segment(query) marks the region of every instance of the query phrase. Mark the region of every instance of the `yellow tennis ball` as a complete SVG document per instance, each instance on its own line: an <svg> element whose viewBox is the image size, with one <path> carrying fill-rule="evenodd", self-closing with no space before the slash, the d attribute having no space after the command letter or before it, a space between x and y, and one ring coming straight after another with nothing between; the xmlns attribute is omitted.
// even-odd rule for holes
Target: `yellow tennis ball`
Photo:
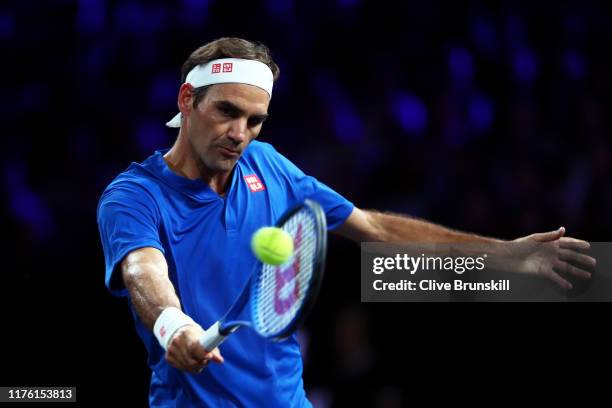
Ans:
<svg viewBox="0 0 612 408"><path fill-rule="evenodd" d="M262 227L254 233L251 242L251 247L255 255L261 262L272 265L280 265L287 261L293 253L294 247L292 237L282 229L274 227Z"/></svg>

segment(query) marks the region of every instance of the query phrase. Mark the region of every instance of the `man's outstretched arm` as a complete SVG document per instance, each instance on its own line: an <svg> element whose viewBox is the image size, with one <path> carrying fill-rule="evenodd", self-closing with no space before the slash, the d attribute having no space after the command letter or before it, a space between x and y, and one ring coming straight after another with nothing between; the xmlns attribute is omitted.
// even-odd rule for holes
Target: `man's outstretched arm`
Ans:
<svg viewBox="0 0 612 408"><path fill-rule="evenodd" d="M334 231L337 233L356 242L381 242L456 243L467 242L499 243L503 241L494 238L490 238L454 230L423 220L405 215L386 213L370 210L361 210L356 206L346 222Z"/></svg>
<svg viewBox="0 0 612 408"><path fill-rule="evenodd" d="M564 236L566 230L562 227L555 231L534 234L511 241L506 241L453 230L427 221L403 215L385 213L355 208L344 224L334 231L356 242L390 242L439 243L451 244L456 243L477 243L497 245L506 259L520 259L513 271L542 276L553 281L563 288L571 289L572 284L557 273L561 272L583 278L589 278L596 265L595 259L580 252L591 248L588 242Z"/></svg>
<svg viewBox="0 0 612 408"><path fill-rule="evenodd" d="M170 312L180 313L181 305L174 288L168 276L168 269L166 261L163 255L158 249L147 247L130 252L121 263L122 277L136 312L146 327L152 330L157 320L164 311L171 308ZM211 360L219 363L224 361L217 348L210 353L198 343L204 331L197 323L193 322L178 328L171 336L167 344L166 360L174 367L197 374Z"/></svg>

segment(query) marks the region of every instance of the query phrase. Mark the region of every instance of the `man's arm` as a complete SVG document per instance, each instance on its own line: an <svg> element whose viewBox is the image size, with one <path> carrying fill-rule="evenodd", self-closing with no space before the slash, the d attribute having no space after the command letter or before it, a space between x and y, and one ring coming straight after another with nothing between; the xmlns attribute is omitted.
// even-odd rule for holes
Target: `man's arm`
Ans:
<svg viewBox="0 0 612 408"><path fill-rule="evenodd" d="M180 301L168 276L168 269L166 261L163 255L157 248L142 248L131 252L124 258L121 264L122 277L136 312L146 327L152 330L156 321L164 310L170 307L181 309ZM172 335L167 347L166 360L176 368L194 373L199 373L212 360L219 363L224 361L217 348L210 353L199 344L199 339L204 331L196 322L181 327Z"/></svg>
<svg viewBox="0 0 612 408"><path fill-rule="evenodd" d="M504 241L457 231L426 221L404 215L400 215L360 209L355 207L345 223L334 231L339 234L356 242L408 242L429 243L433 242L444 243L479 243L499 243Z"/></svg>
<svg viewBox="0 0 612 408"><path fill-rule="evenodd" d="M456 243L475 244L484 244L495 252L498 264L511 265L513 272L523 273L542 276L553 281L565 289L572 289L572 284L557 273L561 272L581 278L589 278L596 265L595 259L580 252L590 249L588 242L564 236L566 230L562 227L552 232L537 233L511 241L505 241L457 231L426 221L403 215L390 214L355 208L344 224L338 228L335 232L356 242L390 242L437 243L452 244Z"/></svg>
<svg viewBox="0 0 612 408"><path fill-rule="evenodd" d="M125 285L129 292L131 300L138 315L146 327L152 330L155 322L163 310L168 307L182 308L173 286L168 277L167 264L163 255L160 251L154 248L143 248L130 252L121 263L122 277Z"/></svg>

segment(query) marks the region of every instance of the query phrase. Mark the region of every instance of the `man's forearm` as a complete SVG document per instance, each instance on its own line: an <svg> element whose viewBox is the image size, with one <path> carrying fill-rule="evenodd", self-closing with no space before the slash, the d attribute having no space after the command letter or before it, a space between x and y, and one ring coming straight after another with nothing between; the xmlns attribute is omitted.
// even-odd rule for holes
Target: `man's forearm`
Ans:
<svg viewBox="0 0 612 408"><path fill-rule="evenodd" d="M453 230L430 222L407 216L388 213L383 213L370 210L362 210L368 219L368 223L372 225L371 230L375 232L372 240L382 242L453 243L497 243L502 242L501 240Z"/></svg>
<svg viewBox="0 0 612 408"><path fill-rule="evenodd" d="M144 325L153 330L155 336L166 353L165 357L167 362L174 367L198 375L210 361L222 363L223 359L218 349L206 350L200 343L204 331L200 325L180 310L180 302L177 296L173 285L168 276L168 269L166 261L162 253L154 248L143 248L132 252L124 259L121 265L124 282L130 294L132 302L137 313Z"/></svg>
<svg viewBox="0 0 612 408"><path fill-rule="evenodd" d="M166 261L160 252L152 248L145 248L131 253L122 262L122 273L125 285L129 292L132 303L138 315L146 327L152 329L161 312L166 308L172 306L180 309L180 303L173 286L168 277Z"/></svg>

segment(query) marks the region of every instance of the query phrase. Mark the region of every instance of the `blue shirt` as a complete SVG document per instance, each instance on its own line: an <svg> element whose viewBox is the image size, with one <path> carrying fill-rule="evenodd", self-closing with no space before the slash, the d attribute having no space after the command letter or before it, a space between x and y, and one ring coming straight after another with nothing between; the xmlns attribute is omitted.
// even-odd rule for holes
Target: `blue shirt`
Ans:
<svg viewBox="0 0 612 408"><path fill-rule="evenodd" d="M142 247L155 247L163 253L168 264L169 277L180 299L183 310L205 329L225 314L244 286L256 261L250 249L250 238L254 231L265 225L273 225L286 210L308 198L318 201L325 211L329 230L343 224L353 209L353 204L314 178L306 175L269 144L253 141L238 161L231 177L231 183L223 198L201 180L190 180L174 173L166 165L162 151L156 152L141 164L133 163L106 188L100 200L97 217L106 263L106 286L116 296L127 296L119 266L122 260L129 252ZM222 364L211 364L200 374L194 375L173 368L164 360L164 352L151 331L144 326L132 308L137 332L148 350L148 363L152 370L149 401L152 407L183 407L200 406L223 407L243 406L254 407L309 407L302 381L302 360L295 335L279 343L263 339L249 329L238 330L220 347L226 362Z"/></svg>

